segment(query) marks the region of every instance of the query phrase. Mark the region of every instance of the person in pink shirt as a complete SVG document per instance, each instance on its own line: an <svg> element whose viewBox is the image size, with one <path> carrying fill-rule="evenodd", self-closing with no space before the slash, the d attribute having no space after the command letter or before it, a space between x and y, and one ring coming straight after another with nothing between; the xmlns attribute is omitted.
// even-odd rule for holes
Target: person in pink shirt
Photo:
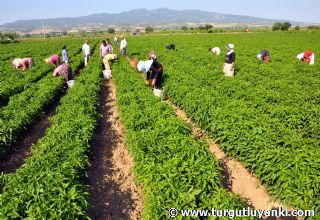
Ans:
<svg viewBox="0 0 320 220"><path fill-rule="evenodd" d="M55 66L56 67L58 67L60 64L60 59L59 55L53 55L48 58L44 60L46 61L44 62L49 63Z"/></svg>
<svg viewBox="0 0 320 220"><path fill-rule="evenodd" d="M33 62L32 58L28 57L26 58L21 58L23 59L18 58L14 59L12 63L12 64L16 69L20 68L24 71L32 67L33 66Z"/></svg>

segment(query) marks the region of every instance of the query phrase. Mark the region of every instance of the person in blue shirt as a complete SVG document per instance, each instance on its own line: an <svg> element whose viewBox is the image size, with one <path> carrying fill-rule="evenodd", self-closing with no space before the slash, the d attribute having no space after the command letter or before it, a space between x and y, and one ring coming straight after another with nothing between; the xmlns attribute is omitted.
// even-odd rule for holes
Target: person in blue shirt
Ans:
<svg viewBox="0 0 320 220"><path fill-rule="evenodd" d="M66 63L67 65L68 61L68 58L66 46L64 45L62 49L62 63Z"/></svg>

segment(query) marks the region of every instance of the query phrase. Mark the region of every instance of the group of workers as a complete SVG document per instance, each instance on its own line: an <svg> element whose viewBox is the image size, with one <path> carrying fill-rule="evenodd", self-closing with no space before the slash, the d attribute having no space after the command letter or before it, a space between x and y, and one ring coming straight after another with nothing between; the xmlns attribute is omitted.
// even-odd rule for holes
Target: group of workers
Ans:
<svg viewBox="0 0 320 220"><path fill-rule="evenodd" d="M227 52L225 60L223 67L223 71L225 75L226 76L234 77L234 73L235 55L234 46L233 44L229 44L226 46ZM314 52L311 50L306 50L306 51L297 55L297 59L298 59L303 63L307 61L310 65L314 64L315 56ZM256 57L264 62L269 62L270 58L270 52L266 49L264 49L260 51L260 53ZM220 55L221 51L219 47L215 47L213 48L209 48L209 52L211 52L217 55Z"/></svg>
<svg viewBox="0 0 320 220"><path fill-rule="evenodd" d="M145 83L153 88L159 89L161 86L163 78L163 66L157 59L156 51L151 51L149 54L149 60L144 61L140 61L136 59L129 59L130 65L138 71L146 74L146 78ZM62 62L60 65L60 59L59 55L53 55L46 59L45 62L54 65L55 69L52 76L62 76L67 81L72 80L73 76L71 67L68 63L68 55L66 46L63 46L62 51ZM111 70L111 63L119 58L114 52L112 45L109 39L103 40L100 46L99 55L102 62L102 68L105 70ZM236 57L235 48L234 44L231 43L226 45L227 52L223 66L223 71L226 76L233 77ZM23 71L30 68L34 65L32 58L28 57L23 59L17 58L13 60L12 65L16 68L21 68ZM307 62L310 64L314 64L315 56L314 51L308 50L297 55L297 59L301 60L302 63ZM90 47L87 39L83 44L82 48L84 59L84 64L86 67L91 55ZM257 58L265 62L269 62L270 58L270 53L267 49L263 49L257 56ZM126 52L127 42L123 34L122 36L121 34L120 51L123 56L126 56ZM215 47L213 48L209 48L209 51L217 55L220 55L221 51L219 47ZM165 46L169 50L176 50L176 44L169 44ZM114 41L115 45L118 46L118 38L115 34Z"/></svg>

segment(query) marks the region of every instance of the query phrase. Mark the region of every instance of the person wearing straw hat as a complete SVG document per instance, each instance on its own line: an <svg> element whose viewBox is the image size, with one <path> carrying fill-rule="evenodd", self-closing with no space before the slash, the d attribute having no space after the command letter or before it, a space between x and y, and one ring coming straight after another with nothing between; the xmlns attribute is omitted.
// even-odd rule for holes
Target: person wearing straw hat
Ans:
<svg viewBox="0 0 320 220"><path fill-rule="evenodd" d="M257 58L264 61L265 62L269 62L270 58L270 52L266 49L265 49L261 51L260 52L257 56Z"/></svg>
<svg viewBox="0 0 320 220"><path fill-rule="evenodd" d="M301 60L303 64L306 60L310 65L313 65L315 61L315 55L313 51L311 50L306 50L306 51L297 55L297 59Z"/></svg>
<svg viewBox="0 0 320 220"><path fill-rule="evenodd" d="M208 48L209 52L211 52L219 56L221 52L221 51L219 47L216 47L212 48Z"/></svg>
<svg viewBox="0 0 320 220"><path fill-rule="evenodd" d="M53 55L49 57L50 58L45 59L45 63L49 64L49 63L55 66L56 67L58 67L60 64L60 59L59 55Z"/></svg>
<svg viewBox="0 0 320 220"><path fill-rule="evenodd" d="M225 75L225 76L232 77L234 76L234 67L236 55L235 56L234 45L232 44L227 44L226 47L228 51L226 55L225 61L223 67L223 71Z"/></svg>
<svg viewBox="0 0 320 220"><path fill-rule="evenodd" d="M17 58L13 60L12 65L17 69L21 68L22 70L23 71L24 71L32 67L34 63L33 64L33 59L29 57L25 58Z"/></svg>
<svg viewBox="0 0 320 220"><path fill-rule="evenodd" d="M58 76L62 76L65 80L66 81L72 80L73 79L73 75L71 66L68 64L66 63L64 63L60 65L54 70L53 75L54 77Z"/></svg>
<svg viewBox="0 0 320 220"><path fill-rule="evenodd" d="M134 68L139 72L142 72L146 74L146 78L145 83L147 85L149 85L153 87L151 88L160 89L163 79L163 67L161 63L156 60L138 61L140 60L134 59L130 61L130 65Z"/></svg>
<svg viewBox="0 0 320 220"><path fill-rule="evenodd" d="M124 35L121 35L120 50L121 54L124 56L126 56L126 52L127 42Z"/></svg>

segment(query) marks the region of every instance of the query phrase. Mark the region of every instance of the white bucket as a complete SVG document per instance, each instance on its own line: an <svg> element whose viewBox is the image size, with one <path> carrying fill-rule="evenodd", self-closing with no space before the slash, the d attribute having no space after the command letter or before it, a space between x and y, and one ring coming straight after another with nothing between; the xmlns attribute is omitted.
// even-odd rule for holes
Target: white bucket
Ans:
<svg viewBox="0 0 320 220"><path fill-rule="evenodd" d="M70 89L74 84L76 82L74 80L71 80L67 81L67 84Z"/></svg>
<svg viewBox="0 0 320 220"><path fill-rule="evenodd" d="M163 90L159 89L154 89L153 91L155 96L161 98L163 98Z"/></svg>
<svg viewBox="0 0 320 220"><path fill-rule="evenodd" d="M106 80L110 79L111 75L111 70L103 70L103 75L104 79L108 79Z"/></svg>

